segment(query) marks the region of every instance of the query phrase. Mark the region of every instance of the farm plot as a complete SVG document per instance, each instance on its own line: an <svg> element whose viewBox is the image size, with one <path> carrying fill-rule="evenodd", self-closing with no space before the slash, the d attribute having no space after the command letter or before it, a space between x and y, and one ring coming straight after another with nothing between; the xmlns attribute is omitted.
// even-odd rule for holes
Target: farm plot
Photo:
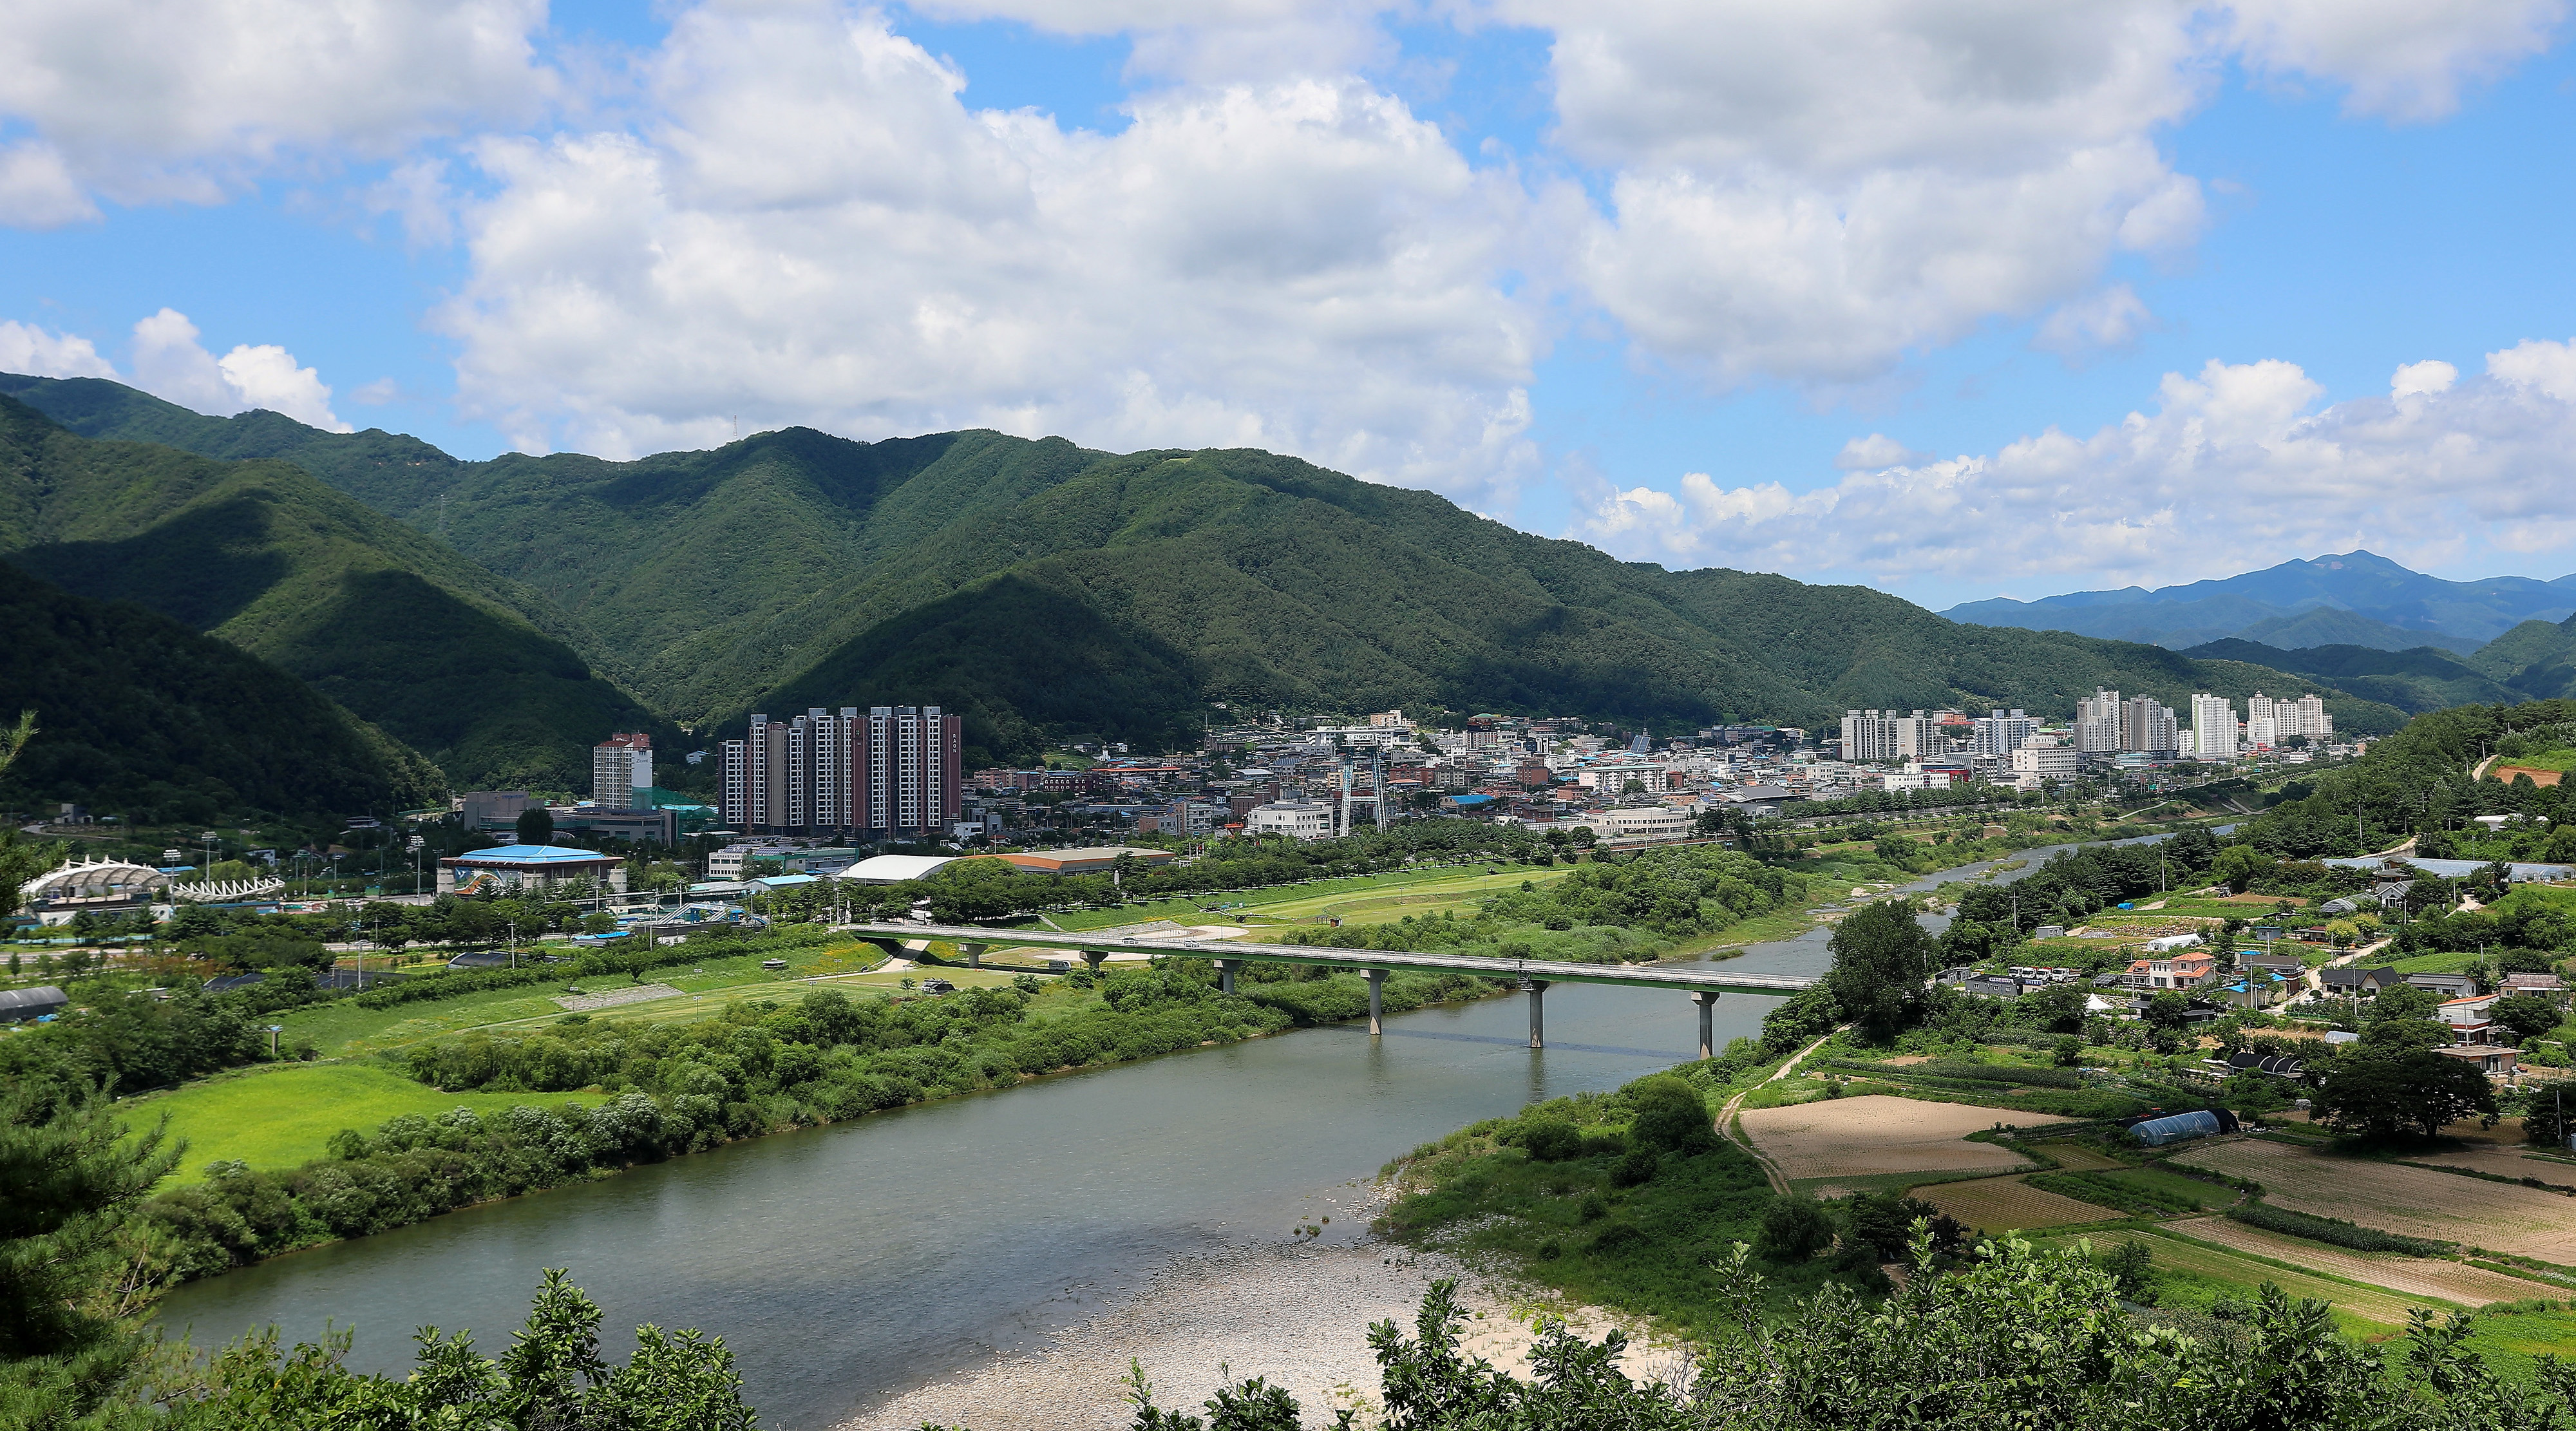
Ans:
<svg viewBox="0 0 2576 1431"><path fill-rule="evenodd" d="M2097 1150L2072 1141L2060 1139L2034 1142L2036 1147L2061 1164L2066 1170L2078 1172L2119 1170L2132 1166Z"/></svg>
<svg viewBox="0 0 2576 1431"><path fill-rule="evenodd" d="M2267 1189L2267 1200L2292 1209L2413 1236L2509 1252L2563 1265L2576 1264L2576 1200L2552 1193L2401 1165L2333 1156L2282 1143L2247 1139L2216 1144L2181 1155L2175 1161L2257 1181Z"/></svg>
<svg viewBox="0 0 2576 1431"><path fill-rule="evenodd" d="M2023 1126L2064 1121L2047 1115L1969 1105L1936 1103L1879 1095L1867 1095L1775 1108L1746 1110L1739 1116L1742 1130L1791 1182L1837 1176L1968 1170L2012 1171L2026 1166L2024 1158L2008 1148L1963 1139L2003 1121Z"/></svg>
<svg viewBox="0 0 2576 1431"><path fill-rule="evenodd" d="M2172 1233L2260 1257L2289 1262L2346 1279L2371 1283L2408 1296L2438 1299L2472 1307L2499 1301L2514 1301L2545 1294L2551 1289L2517 1277L2442 1259L2360 1253L2265 1230L2224 1218L2201 1218L2166 1224Z"/></svg>
<svg viewBox="0 0 2576 1431"><path fill-rule="evenodd" d="M2555 1159L2532 1156L2522 1143L2482 1139L2465 1141L2454 1147L2410 1156L2406 1161L2431 1166L2454 1166L2515 1179L2534 1177L2558 1185L2576 1185L2576 1165Z"/></svg>
<svg viewBox="0 0 2576 1431"><path fill-rule="evenodd" d="M2031 1186L2017 1176L1920 1186L1909 1193L1965 1224L1992 1234L2012 1229L2034 1229L2113 1220L2125 1215L2118 1210L2091 1204Z"/></svg>
<svg viewBox="0 0 2576 1431"><path fill-rule="evenodd" d="M2405 1326L2409 1307L2429 1304L2425 1298L2402 1296L2390 1291L2272 1266L2208 1244L2146 1232L2121 1229L2083 1234L2097 1251L2132 1241L2144 1241L2158 1266L2226 1286L2242 1296L2269 1282L2290 1295L2329 1302L2340 1313L2388 1331Z"/></svg>

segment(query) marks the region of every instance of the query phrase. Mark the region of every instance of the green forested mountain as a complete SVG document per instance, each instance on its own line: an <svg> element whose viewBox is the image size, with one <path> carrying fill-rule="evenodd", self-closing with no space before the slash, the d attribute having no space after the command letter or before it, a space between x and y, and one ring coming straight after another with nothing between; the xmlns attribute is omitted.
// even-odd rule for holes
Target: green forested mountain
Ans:
<svg viewBox="0 0 2576 1431"><path fill-rule="evenodd" d="M385 813L426 803L443 789L439 774L417 755L288 674L235 647L136 605L78 597L0 562L0 698L13 720L20 709L35 710L42 730L0 784L0 806L41 811L53 802L74 801L144 821L210 822L222 814L253 808L288 814Z"/></svg>
<svg viewBox="0 0 2576 1431"><path fill-rule="evenodd" d="M2523 622L2467 658L2468 664L2526 698L2547 699L2576 697L2576 616L2555 624L2538 620Z"/></svg>
<svg viewBox="0 0 2576 1431"><path fill-rule="evenodd" d="M2328 645L2286 650L2243 639L2229 638L2191 648L2183 654L2209 662L2234 661L2303 674L2359 696L2387 703L2412 714L2467 704L2511 704L2525 698L2453 652L2427 645L2395 651L2360 645Z"/></svg>
<svg viewBox="0 0 2576 1431"><path fill-rule="evenodd" d="M215 461L155 444L82 439L13 400L0 396L0 551L21 568L90 598L134 601L280 666L433 760L458 784L521 783L580 789L588 782L584 745L615 729L648 728L652 718L559 639L538 629L525 613L546 603L413 528L389 519L281 460Z"/></svg>
<svg viewBox="0 0 2576 1431"><path fill-rule="evenodd" d="M324 434L269 413L208 420L106 382L6 379L0 385L93 435L148 437L217 456L289 459L346 493L445 540L565 612L567 636L664 714L693 725L825 704L935 701L965 711L978 756L1028 758L1042 730L1072 728L1152 743L1205 720L1212 702L1325 710L1403 707L1560 711L1683 727L1726 718L1822 724L1847 707L2016 706L2059 717L2099 684L2180 704L2195 689L2242 696L2314 683L2276 670L2192 659L2160 648L2057 633L1959 625L1882 592L1719 570L1674 573L1477 518L1434 494L1376 486L1272 454L1241 450L1112 454L976 431L862 444L799 428L623 464L570 455L463 463L391 434ZM2391 729L2401 712L2333 691L2340 727Z"/></svg>

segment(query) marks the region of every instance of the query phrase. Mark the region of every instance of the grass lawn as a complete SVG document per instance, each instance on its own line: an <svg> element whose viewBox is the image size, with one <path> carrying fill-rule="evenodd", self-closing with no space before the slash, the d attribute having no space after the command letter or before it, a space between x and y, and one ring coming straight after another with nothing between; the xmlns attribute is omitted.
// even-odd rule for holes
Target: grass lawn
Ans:
<svg viewBox="0 0 2576 1431"><path fill-rule="evenodd" d="M2423 972L2440 973L2465 972L2481 962L2480 952L2473 951L2436 952L2397 960L2387 966L2403 974Z"/></svg>
<svg viewBox="0 0 2576 1431"><path fill-rule="evenodd" d="M325 1057L347 1057L379 1052L470 1029L560 1016L563 1011L552 1001L564 988L552 982L400 1004L377 1011L347 1000L287 1012L280 1020L288 1046L309 1042ZM646 978L695 994L731 991L730 997L780 996L802 989L802 978L858 974L883 960L874 945L849 945L746 954L646 972ZM593 992L617 987L623 981L614 976L585 983ZM789 969L771 972L760 967L766 957L785 958ZM645 1003L628 1011L640 1016L658 1006Z"/></svg>
<svg viewBox="0 0 2576 1431"><path fill-rule="evenodd" d="M2535 1377L2537 1357L2551 1353L2564 1360L2570 1347L2576 1345L2576 1312L2550 1311L2546 1312L2505 1312L2479 1316L2466 1344L2501 1375L2528 1383Z"/></svg>
<svg viewBox="0 0 2576 1431"><path fill-rule="evenodd" d="M289 1064L264 1067L120 1103L119 1116L129 1128L148 1128L166 1111L172 1134L188 1142L180 1168L169 1181L185 1183L201 1180L207 1163L237 1159L257 1169L286 1171L326 1154L328 1137L346 1127L370 1133L386 1119L405 1113L434 1114L465 1105L487 1115L518 1104L598 1103L600 1094L445 1093L379 1067L342 1064Z"/></svg>

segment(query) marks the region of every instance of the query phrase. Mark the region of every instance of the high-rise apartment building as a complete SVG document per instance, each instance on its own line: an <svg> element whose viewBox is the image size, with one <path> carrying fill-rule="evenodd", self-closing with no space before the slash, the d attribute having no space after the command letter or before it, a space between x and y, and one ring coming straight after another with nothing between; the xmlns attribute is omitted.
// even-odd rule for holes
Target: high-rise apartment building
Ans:
<svg viewBox="0 0 2576 1431"><path fill-rule="evenodd" d="M754 713L744 740L723 742L723 816L738 832L824 834L856 839L910 839L942 836L961 810L961 717L928 707L815 709L783 722Z"/></svg>
<svg viewBox="0 0 2576 1431"><path fill-rule="evenodd" d="M1906 714L1891 710L1847 710L1843 720L1843 758L1849 762L1893 761L1947 753L1949 748L1938 719L1919 709Z"/></svg>
<svg viewBox="0 0 2576 1431"><path fill-rule="evenodd" d="M2154 754L2172 754L2180 749L2180 723L2176 713L2151 697L2138 696L2121 703L2121 750Z"/></svg>
<svg viewBox="0 0 2576 1431"><path fill-rule="evenodd" d="M2235 758L2238 752L2239 726L2232 702L2221 696L2195 694L2191 701L2192 725L2191 755L2204 760Z"/></svg>
<svg viewBox="0 0 2576 1431"><path fill-rule="evenodd" d="M2098 687L2095 696L2078 699L2076 720L2072 734L2072 747L2081 754L2110 754L2122 750L2122 702L2118 691Z"/></svg>
<svg viewBox="0 0 2576 1431"><path fill-rule="evenodd" d="M2038 730L2039 722L2019 709L2010 710L1992 709L1988 715L1974 720L1971 747L1975 754L1996 756L2000 761L2018 748Z"/></svg>
<svg viewBox="0 0 2576 1431"><path fill-rule="evenodd" d="M594 746L592 767L593 809L601 812L646 808L653 783L652 757L649 733L618 733Z"/></svg>

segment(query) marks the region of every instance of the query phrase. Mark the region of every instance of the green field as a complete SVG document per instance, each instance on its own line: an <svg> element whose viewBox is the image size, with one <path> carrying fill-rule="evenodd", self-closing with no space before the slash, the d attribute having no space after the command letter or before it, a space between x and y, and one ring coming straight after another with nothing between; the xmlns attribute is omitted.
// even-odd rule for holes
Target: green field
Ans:
<svg viewBox="0 0 2576 1431"><path fill-rule="evenodd" d="M2497 759L2494 763L2496 767L2516 767L2565 773L2576 772L2576 750L2558 749L2537 754Z"/></svg>
<svg viewBox="0 0 2576 1431"><path fill-rule="evenodd" d="M1379 908L1377 901L1393 896L1422 896L1436 909L1444 901L1463 906L1494 890L1516 887L1523 879L1539 881L1562 877L1571 867L1475 864L1422 867L1373 875L1233 892L1211 893L1106 909L1050 914L1047 921L1067 932L1117 927L1161 919L1185 924L1301 921L1342 915L1339 906L1356 901ZM1422 911L1422 904L1396 909L1394 917ZM1487 868L1503 872L1486 876Z"/></svg>
<svg viewBox="0 0 2576 1431"><path fill-rule="evenodd" d="M565 990L562 984L548 983L368 1009L349 999L287 1012L279 1021L288 1047L309 1043L325 1058L361 1056L475 1028L560 1017L564 1011L552 1001ZM721 995L710 999L670 1000L602 1012L604 1016L645 1019L701 1016L737 998L796 993L807 977L856 975L883 960L874 945L851 944L741 955L647 972L646 978L695 994ZM594 992L611 990L629 982L619 976L589 979L582 987ZM782 957L790 966L782 972L761 969L764 957Z"/></svg>
<svg viewBox="0 0 2576 1431"><path fill-rule="evenodd" d="M328 1137L346 1127L370 1133L385 1120L404 1113L431 1115L462 1106L486 1115L520 1104L602 1101L597 1094L445 1093L379 1067L339 1064L287 1064L250 1071L120 1103L119 1116L129 1128L149 1128L166 1112L173 1136L187 1141L181 1164L170 1180L180 1183L200 1181L207 1163L236 1159L258 1170L287 1170L326 1155Z"/></svg>
<svg viewBox="0 0 2576 1431"><path fill-rule="evenodd" d="M2124 1241L2144 1240L2150 1249L2158 1278L2159 1306L2204 1311L2219 1299L2248 1299L2267 1281L2293 1295L2329 1302L2339 1330L2365 1340L2403 1330L2409 1306L2429 1305L2441 1310L2457 1309L2450 1304L2290 1268L2187 1239L2144 1230L2096 1230L2083 1236L2097 1252ZM2074 1237L2050 1239L2061 1245L2077 1241Z"/></svg>

